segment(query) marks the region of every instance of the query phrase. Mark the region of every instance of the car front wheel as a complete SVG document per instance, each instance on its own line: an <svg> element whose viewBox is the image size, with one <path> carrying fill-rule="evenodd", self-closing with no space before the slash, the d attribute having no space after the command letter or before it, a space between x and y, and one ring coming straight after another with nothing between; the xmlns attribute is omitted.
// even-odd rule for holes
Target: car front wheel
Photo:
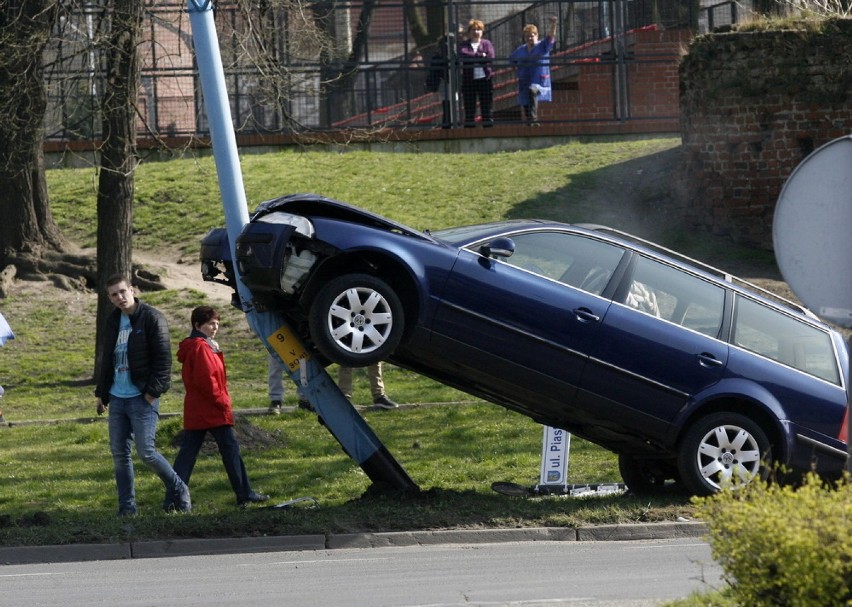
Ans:
<svg viewBox="0 0 852 607"><path fill-rule="evenodd" d="M697 421L684 435L679 452L678 463L682 479L687 488L695 495L710 495L724 487L747 483L757 476L766 478L771 457L771 447L766 434L754 421L740 414L723 412L709 415Z"/></svg>
<svg viewBox="0 0 852 607"><path fill-rule="evenodd" d="M309 321L311 335L315 344L322 354L332 361L345 366L356 367L369 366L389 357L399 343L404 332L404 314L401 302L391 286L379 278L365 274L349 274L333 279L320 289L311 307Z"/></svg>

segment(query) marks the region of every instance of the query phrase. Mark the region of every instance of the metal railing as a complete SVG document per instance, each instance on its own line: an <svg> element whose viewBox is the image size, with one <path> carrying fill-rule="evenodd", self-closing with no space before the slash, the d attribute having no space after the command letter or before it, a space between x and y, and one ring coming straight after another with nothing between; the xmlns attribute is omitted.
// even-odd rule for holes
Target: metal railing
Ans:
<svg viewBox="0 0 852 607"><path fill-rule="evenodd" d="M558 16L557 42L551 60L553 74L567 83L583 70L610 64L613 68L613 86L619 87L611 114L613 120L630 119L630 85L625 64L638 61L678 61L676 56L634 58L625 42L630 33L644 27L685 28L703 19L709 29L717 22L723 6L732 11L735 3L716 4L702 10L701 19L691 13L693 4L686 0L549 0L544 2L428 0L363 0L325 4L295 4L266 13L259 25L234 2L219 2L215 14L235 127L239 134L252 135L380 127L433 128L441 122L442 95L425 90L429 59L437 48L438 38L418 47L409 24L436 11L451 33L474 17L486 22L486 36L496 46L495 110L507 121L515 120L514 75L506 57L521 41L521 31L528 22L537 23L542 30L548 16ZM140 137L202 137L208 134L195 67L190 28L183 3L145 0L146 10L138 109ZM100 135L99 99L105 88L105 49L99 45L106 3L94 1L62 20L45 58L49 107L45 125L49 140L99 139ZM445 95L455 103L458 96L457 83ZM454 47L450 49L450 66L455 65ZM556 110L553 120L567 119Z"/></svg>

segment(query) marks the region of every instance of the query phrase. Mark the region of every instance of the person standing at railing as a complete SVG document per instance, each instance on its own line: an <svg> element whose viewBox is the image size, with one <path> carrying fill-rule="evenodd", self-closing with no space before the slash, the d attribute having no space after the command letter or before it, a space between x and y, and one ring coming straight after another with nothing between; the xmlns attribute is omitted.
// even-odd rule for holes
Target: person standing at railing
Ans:
<svg viewBox="0 0 852 607"><path fill-rule="evenodd" d="M550 72L550 54L554 45L557 26L557 16L551 16L545 38L540 41L537 27L532 24L526 25L523 30L524 43L517 48L510 54L509 61L517 68L518 102L522 109L523 119L531 126L539 126L538 117L538 103L552 101L552 90Z"/></svg>
<svg viewBox="0 0 852 607"><path fill-rule="evenodd" d="M442 102L442 118L441 125L446 130L452 126L450 106L449 73L449 51L450 37L446 34L438 40L435 51L431 57L425 85L427 92L438 93Z"/></svg>
<svg viewBox="0 0 852 607"><path fill-rule="evenodd" d="M461 89L464 108L464 127L469 128L475 126L476 107L478 101L483 127L493 127L492 107L493 103L493 61L495 57L494 47L490 41L482 37L484 32L484 23L479 20L473 19L469 22L466 38L459 44L458 51L462 74L461 83Z"/></svg>

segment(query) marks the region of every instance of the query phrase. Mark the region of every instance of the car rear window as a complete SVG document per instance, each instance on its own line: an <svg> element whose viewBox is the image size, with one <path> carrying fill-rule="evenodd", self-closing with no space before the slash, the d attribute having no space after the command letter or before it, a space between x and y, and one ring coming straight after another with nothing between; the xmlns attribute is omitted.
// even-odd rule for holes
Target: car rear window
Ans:
<svg viewBox="0 0 852 607"><path fill-rule="evenodd" d="M840 378L830 334L805 322L801 321L763 304L738 295L732 343L748 350L838 385L840 384Z"/></svg>

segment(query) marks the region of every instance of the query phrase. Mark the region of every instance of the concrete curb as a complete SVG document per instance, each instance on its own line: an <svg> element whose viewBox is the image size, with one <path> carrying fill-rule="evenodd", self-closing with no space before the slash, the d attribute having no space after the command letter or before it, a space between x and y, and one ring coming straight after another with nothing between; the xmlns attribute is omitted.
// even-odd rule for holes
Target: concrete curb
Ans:
<svg viewBox="0 0 852 607"><path fill-rule="evenodd" d="M360 549L425 545L472 544L530 541L558 541L562 542L593 541L657 540L687 537L701 537L707 534L706 524L698 522L678 522L618 525L605 525L583 528L531 528L464 530L447 530L326 535L282 536L241 538L184 539L103 544L87 544L43 546L0 547L0 564L7 565L188 556L266 552L278 552L354 548Z"/></svg>

